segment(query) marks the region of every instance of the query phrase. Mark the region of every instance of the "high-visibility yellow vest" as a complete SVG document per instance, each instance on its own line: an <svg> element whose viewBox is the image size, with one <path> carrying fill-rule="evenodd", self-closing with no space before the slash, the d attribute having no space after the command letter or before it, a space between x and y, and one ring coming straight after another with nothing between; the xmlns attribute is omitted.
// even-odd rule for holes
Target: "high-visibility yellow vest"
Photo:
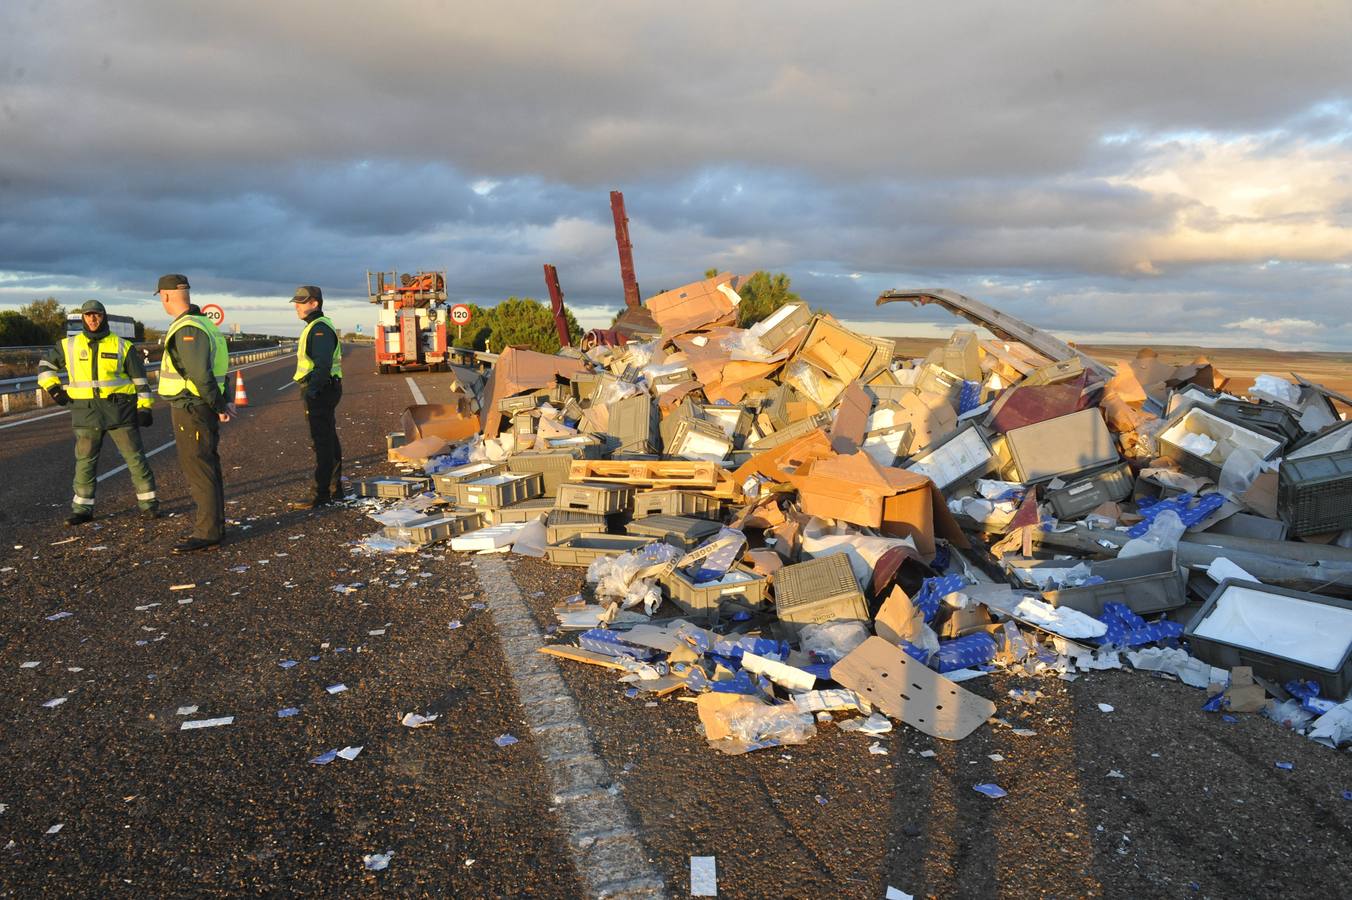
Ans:
<svg viewBox="0 0 1352 900"><path fill-rule="evenodd" d="M336 339L337 333L332 322L327 316L321 316L307 323L301 334L297 348L297 365L293 381L300 382L314 370L314 364L306 352L308 338L312 329L318 324L325 323L334 333ZM330 376L337 378L342 377L341 358L341 343L335 342L333 357L330 366Z"/></svg>
<svg viewBox="0 0 1352 900"><path fill-rule="evenodd" d="M229 353L226 341L214 324L206 317L194 315L183 315L173 322L164 337L165 352L162 357L159 377L158 394L168 397L177 396L186 391L194 396L201 396L197 386L178 371L168 350L171 340L176 333L186 327L194 327L202 330L210 343L211 353L211 369L220 391L224 395L229 364Z"/></svg>
<svg viewBox="0 0 1352 900"><path fill-rule="evenodd" d="M79 400L105 399L120 395L137 395L137 407L148 408L152 405L145 379L133 379L124 371L127 354L134 351L133 344L120 336L109 334L105 335L97 342L91 341L84 331L66 337L63 347L68 382L66 390L69 398ZM59 383L59 379L54 372L43 372L39 379L40 386L49 389Z"/></svg>

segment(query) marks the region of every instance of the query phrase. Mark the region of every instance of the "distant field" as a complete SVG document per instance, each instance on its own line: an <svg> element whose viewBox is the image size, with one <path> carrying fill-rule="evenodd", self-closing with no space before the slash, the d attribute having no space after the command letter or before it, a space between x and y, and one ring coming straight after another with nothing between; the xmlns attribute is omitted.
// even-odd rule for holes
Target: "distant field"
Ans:
<svg viewBox="0 0 1352 900"><path fill-rule="evenodd" d="M1352 353L1275 351L1265 349L1215 348L1157 345L1152 347L1164 362L1175 364L1188 363L1200 356L1206 357L1224 374L1231 378L1229 390L1242 393L1250 389L1257 374L1271 374L1290 379L1292 373L1297 373L1309 380L1346 395L1352 396ZM1116 365L1131 360L1143 345L1102 345L1080 344L1078 349L1106 363ZM940 339L905 337L897 337L897 354L904 357L922 357L944 342Z"/></svg>

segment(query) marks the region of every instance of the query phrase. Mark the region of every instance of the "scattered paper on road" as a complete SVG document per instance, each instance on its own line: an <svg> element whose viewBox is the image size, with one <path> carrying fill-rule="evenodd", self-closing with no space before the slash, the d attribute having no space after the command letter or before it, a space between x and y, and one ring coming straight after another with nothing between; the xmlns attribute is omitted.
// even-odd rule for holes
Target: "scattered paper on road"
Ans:
<svg viewBox="0 0 1352 900"><path fill-rule="evenodd" d="M714 856L690 856L690 895L696 897L717 897L717 887L716 860Z"/></svg>
<svg viewBox="0 0 1352 900"><path fill-rule="evenodd" d="M414 713L406 713L400 723L409 728L417 728L429 725L440 717L437 713L430 716L424 716Z"/></svg>
<svg viewBox="0 0 1352 900"><path fill-rule="evenodd" d="M381 871L387 868L392 857L394 851L388 851L385 853L379 853L367 854L363 856L363 864L367 870L376 871Z"/></svg>
<svg viewBox="0 0 1352 900"><path fill-rule="evenodd" d="M209 719L190 721L185 721L182 725L180 730L188 730L217 727L233 724L234 720L234 716L228 716Z"/></svg>

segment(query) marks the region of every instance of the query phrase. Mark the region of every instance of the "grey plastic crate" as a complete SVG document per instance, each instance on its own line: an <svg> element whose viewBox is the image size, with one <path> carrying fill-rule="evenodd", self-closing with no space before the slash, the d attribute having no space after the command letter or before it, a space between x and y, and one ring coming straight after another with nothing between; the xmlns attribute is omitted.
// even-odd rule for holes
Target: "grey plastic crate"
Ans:
<svg viewBox="0 0 1352 900"><path fill-rule="evenodd" d="M1258 431L1264 432L1281 439L1287 444L1299 440L1305 433L1298 421L1296 413L1280 404L1268 401L1252 402L1234 399L1223 398L1216 401L1214 410L1217 415Z"/></svg>
<svg viewBox="0 0 1352 900"><path fill-rule="evenodd" d="M644 393L618 401L611 405L609 411L609 423L605 431L618 441L618 452L633 453L658 453L661 449L661 440L658 427L659 417L651 396Z"/></svg>
<svg viewBox="0 0 1352 900"><path fill-rule="evenodd" d="M432 481L434 491L444 496L455 497L455 485L467 481L494 476L505 471L505 467L502 463L480 462L465 465L446 470L433 476Z"/></svg>
<svg viewBox="0 0 1352 900"><path fill-rule="evenodd" d="M654 542L647 538L622 535L612 535L601 533L585 533L568 537L558 545L546 547L546 555L553 565L584 567L589 566L594 560L603 556L616 556L646 546Z"/></svg>
<svg viewBox="0 0 1352 900"><path fill-rule="evenodd" d="M686 397L659 422L659 433L664 447L669 445L676 429L677 425L686 420L700 418L699 410L693 399Z"/></svg>
<svg viewBox="0 0 1352 900"><path fill-rule="evenodd" d="M811 308L805 303L794 303L786 304L766 318L764 325L764 332L758 335L758 339L764 347L772 353L780 349L797 332L809 324L812 318Z"/></svg>
<svg viewBox="0 0 1352 900"><path fill-rule="evenodd" d="M963 378L935 364L927 364L922 366L915 385L916 389L923 393L932 393L946 397L955 407L963 385Z"/></svg>
<svg viewBox="0 0 1352 900"><path fill-rule="evenodd" d="M543 476L538 473L526 474L503 473L487 478L463 482L455 485L455 501L458 506L471 509L482 508L498 509L540 496L543 492Z"/></svg>
<svg viewBox="0 0 1352 900"><path fill-rule="evenodd" d="M707 519L670 515L656 515L634 520L625 527L628 534L645 536L677 545L688 551L693 549L717 533L722 526L718 523Z"/></svg>
<svg viewBox="0 0 1352 900"><path fill-rule="evenodd" d="M511 430L517 441L518 446L528 444L532 444L537 430L538 417L529 412L519 412L511 415Z"/></svg>
<svg viewBox="0 0 1352 900"><path fill-rule="evenodd" d="M480 513L471 511L455 511L441 515L426 516L411 520L400 526L386 526L382 532L385 537L401 540L411 541L418 544L428 544L447 539L482 527L482 518Z"/></svg>
<svg viewBox="0 0 1352 900"><path fill-rule="evenodd" d="M1352 529L1352 448L1326 454L1283 460L1279 468L1278 507L1279 514L1293 535L1301 536Z"/></svg>
<svg viewBox="0 0 1352 900"><path fill-rule="evenodd" d="M1068 607L1095 617L1101 616L1106 603L1122 603L1141 616L1181 608L1187 601L1185 583L1178 568L1175 550L1164 550L1126 558L1090 563L1091 575L1103 578L1103 583L1043 592L1043 597L1050 605ZM1059 560L1019 567L1032 570L1043 568L1066 568L1074 562Z"/></svg>
<svg viewBox="0 0 1352 900"><path fill-rule="evenodd" d="M797 399L797 394L790 385L778 384L768 393L763 402L762 413L766 418L771 427L777 430L785 427L791 424L787 404Z"/></svg>
<svg viewBox="0 0 1352 900"><path fill-rule="evenodd" d="M713 404L704 404L701 408L703 415L706 420L719 426L734 441L734 447L740 449L751 432L753 418L750 410L744 407Z"/></svg>
<svg viewBox="0 0 1352 900"><path fill-rule="evenodd" d="M498 403L498 411L508 415L512 415L533 410L539 405L540 397L535 393L508 397L500 399Z"/></svg>
<svg viewBox="0 0 1352 900"><path fill-rule="evenodd" d="M566 482L559 485L555 498L555 508L561 510L587 512L603 515L632 509L635 490L631 485L582 482L578 483Z"/></svg>
<svg viewBox="0 0 1352 900"><path fill-rule="evenodd" d="M608 531L608 516L590 513L559 510L550 510L546 523L547 544L559 544L573 536L581 534L600 534Z"/></svg>
<svg viewBox="0 0 1352 900"><path fill-rule="evenodd" d="M1015 480L1025 484L1049 480L1058 476L1072 476L1106 466L1121 459L1114 440L1097 408L1091 408L1009 430L1004 435L1005 445L1013 464Z"/></svg>
<svg viewBox="0 0 1352 900"><path fill-rule="evenodd" d="M778 619L796 636L803 625L820 623L837 619L869 621L867 605L853 573L847 554L839 553L784 567L774 574L775 607Z"/></svg>
<svg viewBox="0 0 1352 900"><path fill-rule="evenodd" d="M927 447L907 461L903 468L928 476L940 490L945 492L952 488L972 481L990 471L995 466L995 458L989 441L979 426L973 424L954 432L936 444Z"/></svg>
<svg viewBox="0 0 1352 900"><path fill-rule="evenodd" d="M700 454L700 446L716 454L715 447L723 452L717 456L720 462L732 451L733 443L720 425L700 419L684 418L675 425L669 440L664 439L665 454L674 458L694 459L711 458Z"/></svg>
<svg viewBox="0 0 1352 900"><path fill-rule="evenodd" d="M1189 642L1192 655L1216 667L1250 666L1256 675L1284 684L1294 679L1313 680L1319 684L1321 696L1339 701L1352 691L1352 641L1345 650L1338 664L1328 668L1322 668L1299 660L1212 638L1198 636L1195 632L1214 611L1219 600L1231 588L1237 587L1275 596L1291 598L1314 605L1330 606L1352 611L1352 600L1285 589L1253 582L1227 579L1221 582L1185 628L1184 636ZM1306 617L1296 616L1294 621L1302 621Z"/></svg>
<svg viewBox="0 0 1352 900"><path fill-rule="evenodd" d="M1129 464L1122 462L1086 474L1061 488L1048 491L1046 498L1059 518L1070 519L1082 516L1106 502L1116 502L1124 499L1131 494L1134 484Z"/></svg>
<svg viewBox="0 0 1352 900"><path fill-rule="evenodd" d="M537 497L491 511L492 524L511 524L529 522L547 514L552 510L553 502L553 497Z"/></svg>
<svg viewBox="0 0 1352 900"><path fill-rule="evenodd" d="M509 457L506 463L507 470L518 474L541 474L543 481L543 494L551 497L556 494L559 486L568 480L569 467L573 461L585 457L581 449L573 450L564 449L547 451L528 451L514 454Z"/></svg>
<svg viewBox="0 0 1352 900"><path fill-rule="evenodd" d="M430 479L423 477L381 477L355 481L353 485L354 493L360 497L403 498L415 495L428 490L430 486Z"/></svg>
<svg viewBox="0 0 1352 900"><path fill-rule="evenodd" d="M819 413L777 430L751 443L749 449L760 451L774 448L780 446L830 424L831 418L829 413Z"/></svg>
<svg viewBox="0 0 1352 900"><path fill-rule="evenodd" d="M1221 451L1228 447L1244 445L1263 459L1270 459L1281 452L1283 441L1264 432L1254 430L1218 415L1212 410L1197 406L1178 410L1168 421L1158 434L1159 454L1175 461L1184 472L1219 482L1225 454ZM1225 448L1219 445L1206 457L1184 450L1177 442L1184 432L1199 433L1224 442Z"/></svg>
<svg viewBox="0 0 1352 900"><path fill-rule="evenodd" d="M753 607L765 602L767 595L767 582L765 578L741 568L733 568L723 578L710 582L697 584L675 569L659 578L659 583L665 588L668 598L685 614L715 617L721 604L731 602Z"/></svg>
<svg viewBox="0 0 1352 900"><path fill-rule="evenodd" d="M1043 366L1028 373L1018 384L1022 386L1047 385L1070 380L1075 378L1084 372L1082 362L1077 356Z"/></svg>
<svg viewBox="0 0 1352 900"><path fill-rule="evenodd" d="M635 519L660 515L683 516L715 520L721 519L722 503L718 498L688 491L665 489L639 493L634 496L633 507Z"/></svg>

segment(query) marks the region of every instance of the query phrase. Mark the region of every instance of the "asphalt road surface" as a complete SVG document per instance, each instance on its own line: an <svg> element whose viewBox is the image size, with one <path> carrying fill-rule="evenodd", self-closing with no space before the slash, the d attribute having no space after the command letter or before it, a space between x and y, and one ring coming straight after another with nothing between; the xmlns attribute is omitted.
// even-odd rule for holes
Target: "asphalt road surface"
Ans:
<svg viewBox="0 0 1352 900"><path fill-rule="evenodd" d="M0 892L15 896L380 893L464 897L689 896L691 856L715 856L719 897L882 897L889 886L930 897L1164 897L1337 896L1352 882L1352 760L1249 715L1231 723L1200 711L1202 692L1126 670L1087 674L1074 681L994 675L966 686L993 699L1010 727L986 726L959 744L933 740L903 726L875 739L822 723L812 743L728 758L707 747L691 703L628 697L611 672L533 653L554 620L549 608L578 589L582 572L517 557L474 557L442 551L388 558L353 555L351 544L378 527L354 507L288 512L285 501L307 494L312 455L288 359L247 368L248 412L222 429L229 533L221 549L180 557L167 551L188 532L189 501L176 462L163 404L144 436L168 518L139 520L130 483L113 448L106 447L94 524L63 528L71 492L72 442L68 416L46 412L0 424ZM406 376L377 376L367 348L349 350L339 424L349 477L388 472L383 440L414 395ZM418 373L411 380L429 403L446 398L446 376ZM422 729L399 724L407 712L440 716ZM355 758L312 764L329 751L360 747ZM1011 687L1042 692L1032 706L1008 698ZM182 730L183 723L233 716L230 725ZM997 801L972 790L987 781L1009 792ZM388 853L388 867L373 872L363 858Z"/></svg>

